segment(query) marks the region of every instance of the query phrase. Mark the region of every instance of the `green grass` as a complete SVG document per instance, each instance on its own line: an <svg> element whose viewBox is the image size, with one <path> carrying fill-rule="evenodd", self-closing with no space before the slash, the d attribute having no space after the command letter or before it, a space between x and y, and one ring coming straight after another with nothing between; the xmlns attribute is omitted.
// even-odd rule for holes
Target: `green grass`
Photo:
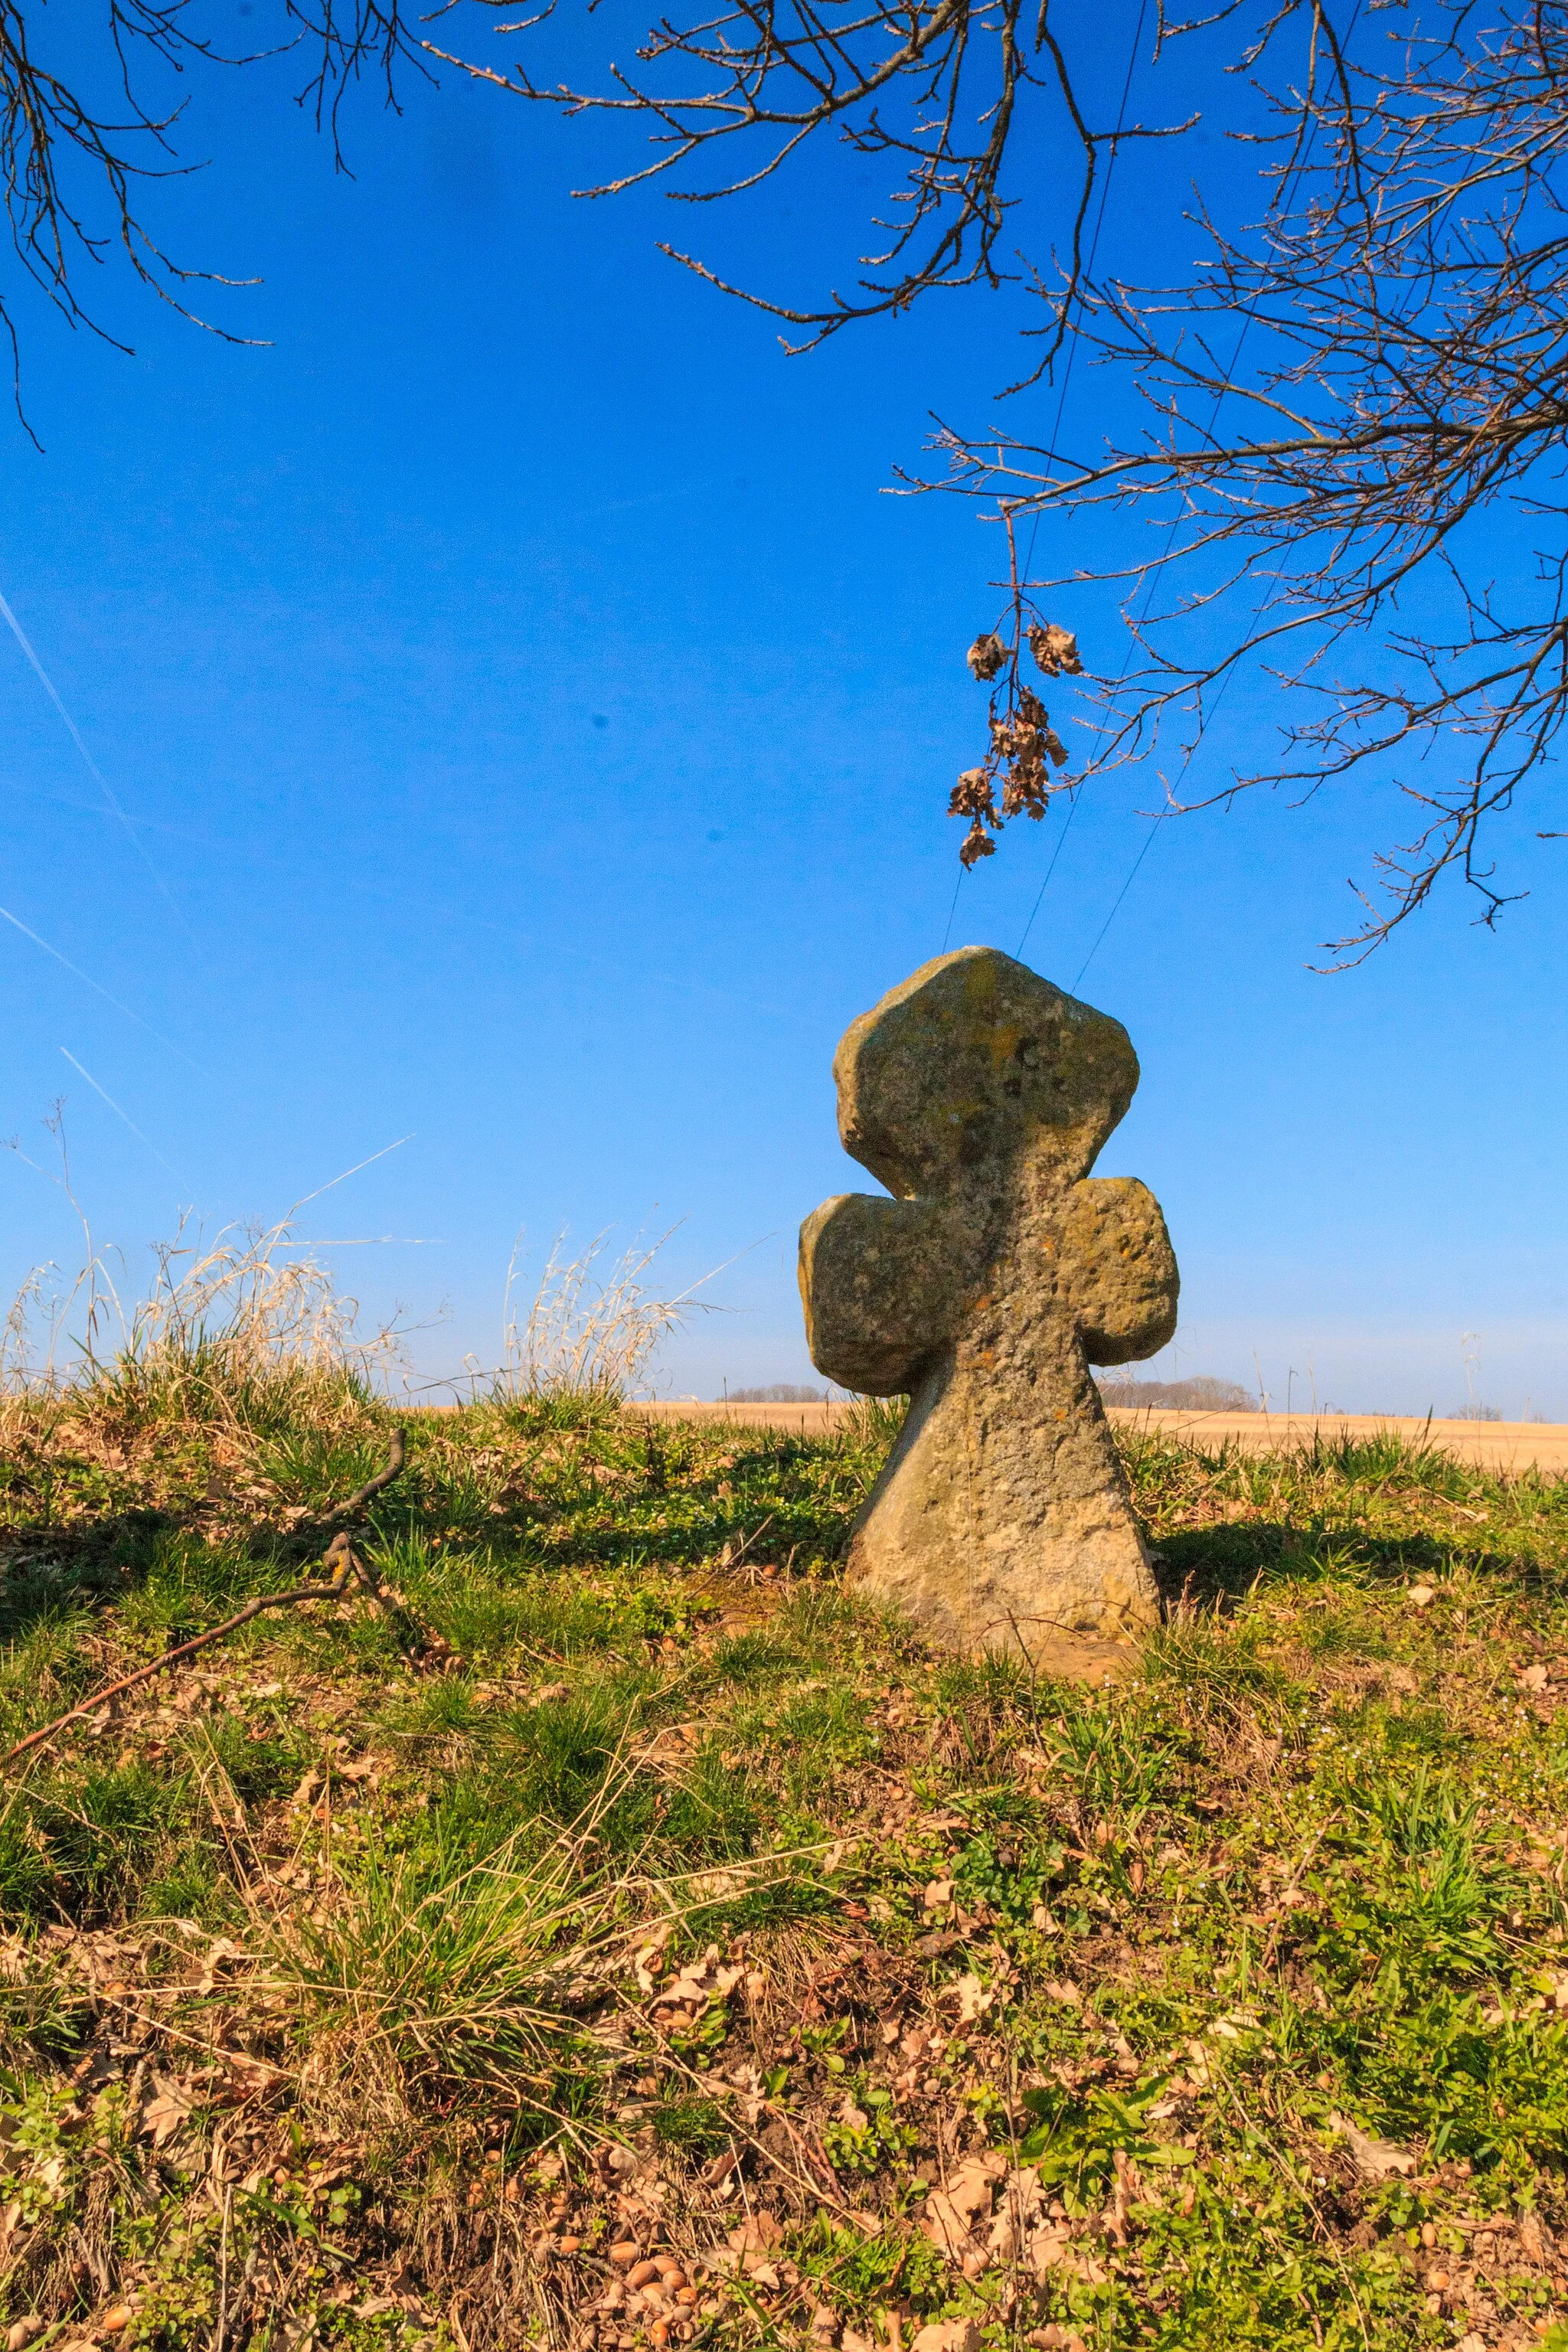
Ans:
<svg viewBox="0 0 1568 2352"><path fill-rule="evenodd" d="M1568 2232L1568 1487L1497 1478L1394 1440L1255 1460L1130 1434L1124 1454L1171 1605L1130 1677L1104 1691L1035 1678L1014 1661L943 1658L859 1606L838 1574L846 1533L897 1427L879 1407L832 1439L645 1424L596 1394L417 1417L405 1475L369 1507L363 1548L452 1659L421 1668L363 1601L264 1618L7 1774L0 1817L0 2317L45 2320L58 2341L184 2348L319 2344L481 2352L493 2343L821 2345L846 2326L883 2347L932 2320L973 2321L991 2347L1080 2342L1092 2352L1549 2345L1568 2307L1559 2236ZM46 1413L8 1406L0 1452L0 1730L6 1743L320 1559L324 1509L383 1458L385 1419L363 1394L268 1393L247 1425L126 1376ZM660 2310L608 2286L622 2238L680 2263L696 2299ZM945 2241L927 2197L947 2185L974 2226Z"/></svg>

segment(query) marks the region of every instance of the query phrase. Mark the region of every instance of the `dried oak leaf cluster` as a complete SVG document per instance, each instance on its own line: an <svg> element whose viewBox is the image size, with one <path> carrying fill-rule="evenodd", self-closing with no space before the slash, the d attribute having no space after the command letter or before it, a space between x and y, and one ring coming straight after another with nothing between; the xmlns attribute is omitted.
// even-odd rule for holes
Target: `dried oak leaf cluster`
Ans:
<svg viewBox="0 0 1568 2352"><path fill-rule="evenodd" d="M979 635L967 652L967 662L976 680L987 683L1008 671L1007 706L999 713L994 697L989 716L990 747L984 763L961 774L950 798L949 814L968 817L972 822L959 856L965 868L995 851L991 834L1009 818L1025 813L1037 820L1045 814L1050 788L1048 765L1060 770L1068 755L1038 697L1017 679L1018 646L1009 647L994 632ZM1057 624L1036 622L1024 633L1041 673L1048 677L1082 673L1075 635Z"/></svg>

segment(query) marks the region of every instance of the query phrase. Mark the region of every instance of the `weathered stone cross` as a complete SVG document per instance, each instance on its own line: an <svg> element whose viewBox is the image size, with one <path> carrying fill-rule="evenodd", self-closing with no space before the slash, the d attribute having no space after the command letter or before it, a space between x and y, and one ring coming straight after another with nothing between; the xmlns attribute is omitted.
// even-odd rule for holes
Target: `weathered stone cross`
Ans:
<svg viewBox="0 0 1568 2352"><path fill-rule="evenodd" d="M812 1360L828 1378L861 1393L910 1395L907 1421L852 1538L849 1575L958 1649L1012 1648L1055 1670L1100 1673L1158 1612L1156 1588L1089 1368L1153 1354L1175 1329L1178 1274L1159 1205L1139 1181L1087 1178L1100 1150L1128 1108L1140 1074L1125 1029L995 950L969 947L928 963L847 1030L834 1061L843 1145L896 1196L841 1195L822 1204L801 1229L800 1276Z"/></svg>

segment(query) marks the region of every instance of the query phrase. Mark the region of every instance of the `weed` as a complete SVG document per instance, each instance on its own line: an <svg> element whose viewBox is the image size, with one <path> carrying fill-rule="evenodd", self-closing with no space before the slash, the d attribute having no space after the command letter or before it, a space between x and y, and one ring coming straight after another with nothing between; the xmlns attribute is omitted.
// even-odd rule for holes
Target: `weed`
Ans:
<svg viewBox="0 0 1568 2352"><path fill-rule="evenodd" d="M1105 2206L1121 2165L1146 2170L1153 2167L1190 2167L1193 2153L1182 2145L1159 2137L1150 2116L1166 2085L1166 2077L1157 2076L1129 2091L1097 2089L1079 2098L1057 2088L1025 2092L1021 2104L1032 2121L1019 2145L1020 2159L1037 2169L1042 2182L1060 2196L1069 2215L1080 2215Z"/></svg>
<svg viewBox="0 0 1568 2352"><path fill-rule="evenodd" d="M869 2323L875 2311L906 2302L920 2312L941 2306L947 2294L946 2266L934 2246L916 2231L907 2227L868 2236L838 2225L824 2216L795 2248L802 2273L820 2283L836 2303L859 2323Z"/></svg>
<svg viewBox="0 0 1568 2352"><path fill-rule="evenodd" d="M661 2101L651 2107L648 2119L660 2145L678 2151L693 2162L708 2159L732 2143L734 2129L726 2108L714 2100L699 2097Z"/></svg>
<svg viewBox="0 0 1568 2352"><path fill-rule="evenodd" d="M577 1841L563 1837L526 1861L502 1847L477 1864L436 1839L414 1856L384 1857L372 1847L334 1885L331 1900L318 1913L281 1921L272 1936L276 1980L302 2022L363 2066L384 2055L409 2079L434 2088L488 2080L549 2116L564 2098L566 2079L583 2064L581 2033L571 2002L572 1981L603 1925L603 1895L579 1871Z"/></svg>
<svg viewBox="0 0 1568 2352"><path fill-rule="evenodd" d="M503 1362L494 1388L496 1400L516 1408L524 1433L591 1429L616 1419L625 1398L634 1391L656 1347L696 1308L692 1286L671 1299L652 1297L645 1276L669 1236L668 1232L649 1244L638 1239L601 1272L609 1236L601 1233L575 1260L563 1260L564 1233L557 1236L525 1318L520 1322L511 1306L519 1257L515 1249L506 1285Z"/></svg>
<svg viewBox="0 0 1568 2352"><path fill-rule="evenodd" d="M839 1443L847 1453L860 1454L882 1454L889 1451L900 1433L907 1412L909 1399L902 1397L858 1397L843 1425Z"/></svg>

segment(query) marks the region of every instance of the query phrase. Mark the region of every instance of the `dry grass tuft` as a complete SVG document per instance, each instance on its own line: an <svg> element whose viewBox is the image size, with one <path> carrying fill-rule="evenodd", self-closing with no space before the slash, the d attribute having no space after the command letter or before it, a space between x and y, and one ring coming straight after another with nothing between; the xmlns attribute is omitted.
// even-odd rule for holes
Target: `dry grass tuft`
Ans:
<svg viewBox="0 0 1568 2352"><path fill-rule="evenodd" d="M503 1360L491 1391L498 1402L531 1406L574 1401L616 1407L644 1386L655 1349L694 1312L715 1311L694 1297L698 1283L671 1297L657 1297L646 1276L675 1228L648 1244L639 1238L608 1262L609 1234L602 1233L574 1259L564 1258L564 1231L554 1241L526 1317L520 1320L512 1307L519 1257L514 1250L506 1285Z"/></svg>
<svg viewBox="0 0 1568 2352"><path fill-rule="evenodd" d="M294 1244L289 1220L268 1226L226 1227L205 1243L184 1222L173 1241L154 1245L156 1274L148 1295L126 1308L96 1257L76 1276L62 1298L45 1296L46 1268L34 1269L13 1302L0 1350L0 1375L6 1396L29 1402L59 1399L129 1423L216 1423L236 1430L302 1415L340 1417L345 1406L363 1402L399 1356L399 1334L388 1324L365 1339L358 1336L359 1302L338 1292L331 1271ZM62 1332L78 1302L84 1303L84 1331L62 1360Z"/></svg>

